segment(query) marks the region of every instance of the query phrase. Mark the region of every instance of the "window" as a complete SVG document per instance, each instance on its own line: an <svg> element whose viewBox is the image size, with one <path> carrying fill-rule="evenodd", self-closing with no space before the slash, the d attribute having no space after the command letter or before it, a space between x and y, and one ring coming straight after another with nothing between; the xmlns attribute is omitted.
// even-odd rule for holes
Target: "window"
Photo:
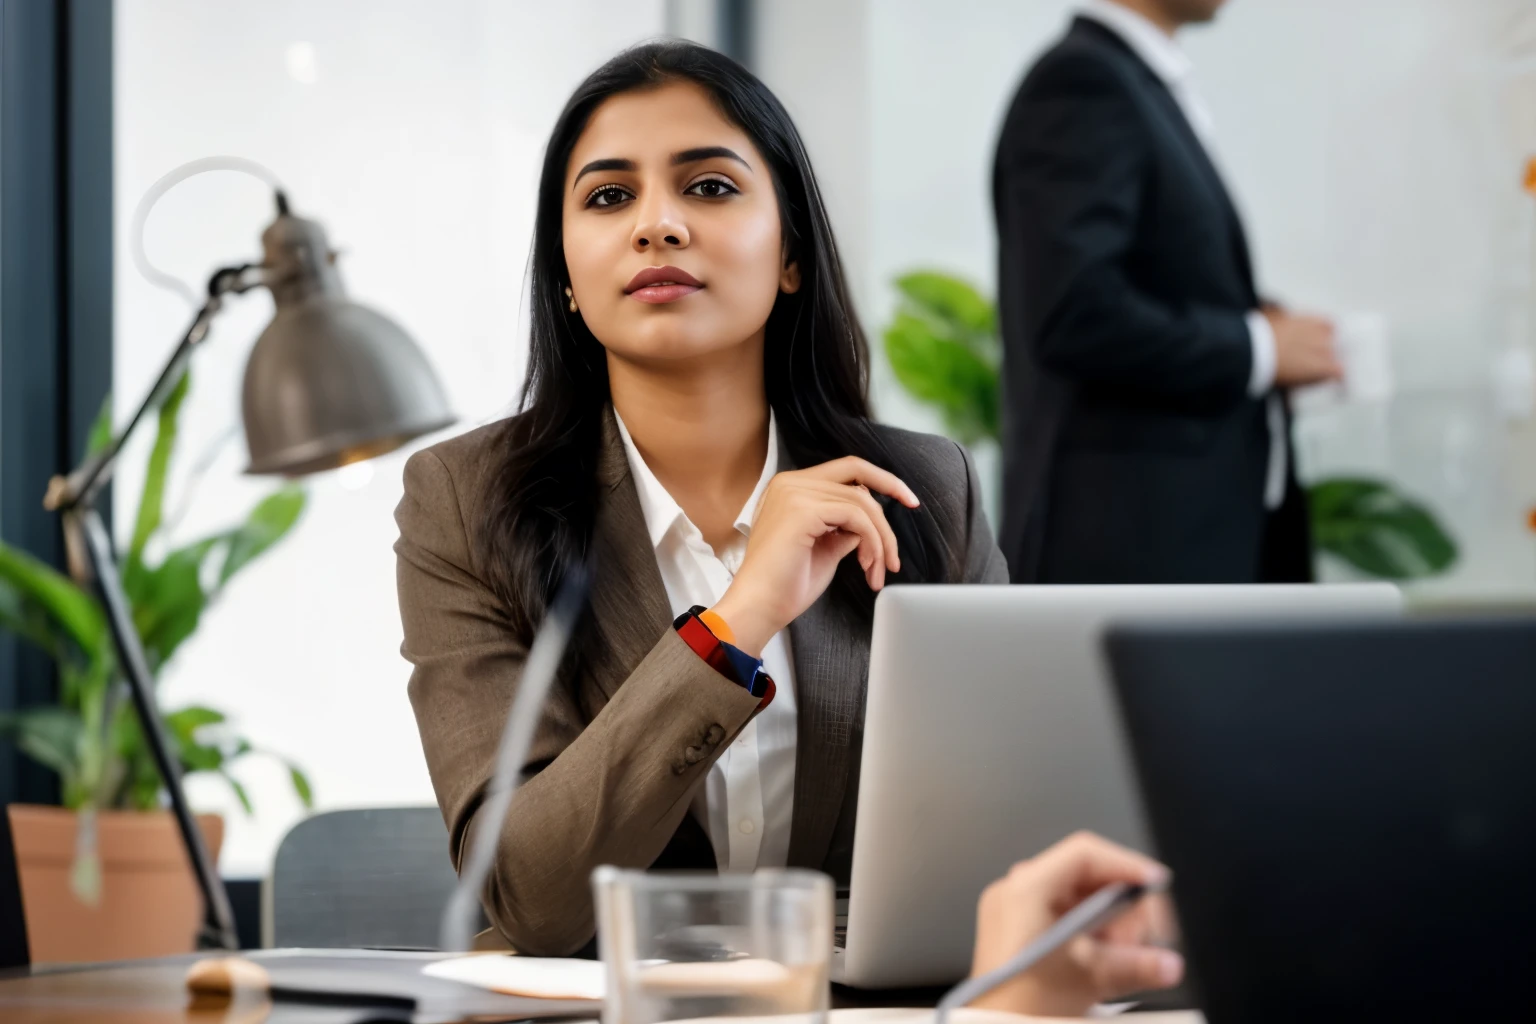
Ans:
<svg viewBox="0 0 1536 1024"><path fill-rule="evenodd" d="M393 316L418 340L443 380L462 429L507 414L521 386L525 346L522 301L537 171L548 128L576 82L619 48L665 30L665 3L588 0L551 4L494 0L295 0L258 4L160 0L117 4L116 73L116 391L121 407L137 401L192 315L184 300L139 278L126 251L128 225L139 197L157 177L189 159L228 153L260 161L283 179L296 211L321 221L342 255L340 269L352 296ZM228 711L253 740L299 762L311 773L320 807L434 802L409 705L394 585L394 520L404 452L310 481L311 503L294 534L235 583L164 672L160 690L167 707L197 701ZM184 541L238 518L274 483L242 476L245 455L239 433L239 381L248 350L272 312L268 296L255 293L231 302L197 357L166 509ZM258 235L272 217L270 193L256 180L221 172L194 178L165 197L148 221L147 246L153 260L201 289L212 269L259 256ZM238 769L258 808L249 820L217 779L192 779L193 805L224 812L229 826L222 865L227 874L259 874L300 810L281 765L251 758ZM131 526L151 430L124 459L115 495L119 533Z"/></svg>

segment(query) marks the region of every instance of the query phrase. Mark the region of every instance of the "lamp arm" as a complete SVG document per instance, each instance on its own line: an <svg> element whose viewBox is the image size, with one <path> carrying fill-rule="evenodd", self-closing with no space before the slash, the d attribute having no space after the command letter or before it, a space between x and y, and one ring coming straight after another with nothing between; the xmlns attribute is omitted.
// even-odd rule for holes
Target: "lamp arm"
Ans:
<svg viewBox="0 0 1536 1024"><path fill-rule="evenodd" d="M110 479L117 459L124 445L147 414L161 405L183 376L194 349L206 338L213 319L220 310L225 296L242 293L264 283L262 268L249 264L220 269L210 279L207 300L199 310L145 398L126 423L103 449L87 457L67 475L55 476L50 482L44 500L45 507L52 511L68 512L78 507L90 505Z"/></svg>
<svg viewBox="0 0 1536 1024"><path fill-rule="evenodd" d="M116 566L109 535L97 509L88 505L78 506L65 513L66 529L77 535L98 586L120 666L144 738L160 774L205 910L197 936L197 948L234 950L240 948L230 900L186 797L181 770L154 694L153 679Z"/></svg>
<svg viewBox="0 0 1536 1024"><path fill-rule="evenodd" d="M145 739L163 783L204 904L204 918L197 937L198 948L237 949L238 941L228 896L193 816L181 781L181 771L153 694L153 679L117 568L112 542L94 502L110 478L122 448L144 417L162 404L181 379L196 347L205 339L226 295L241 293L265 282L262 267L247 264L218 270L210 279L207 298L139 407L102 450L91 455L66 476L55 476L50 482L43 504L62 515L71 573L82 585L94 581L105 611L118 662ZM116 687L109 691L106 723L115 720Z"/></svg>

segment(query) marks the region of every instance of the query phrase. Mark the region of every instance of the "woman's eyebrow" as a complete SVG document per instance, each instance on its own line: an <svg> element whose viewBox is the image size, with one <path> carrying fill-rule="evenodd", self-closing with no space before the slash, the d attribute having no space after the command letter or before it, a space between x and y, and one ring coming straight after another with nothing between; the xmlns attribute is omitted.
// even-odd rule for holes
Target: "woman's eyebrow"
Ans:
<svg viewBox="0 0 1536 1024"><path fill-rule="evenodd" d="M688 149L674 154L671 160L672 165L677 166L718 158L730 159L751 170L751 165L735 151L723 146L707 146ZM635 161L624 158L602 158L587 163L580 169L573 182L573 190L583 177L591 173L610 171L634 172L638 169Z"/></svg>
<svg viewBox="0 0 1536 1024"><path fill-rule="evenodd" d="M749 170L751 166L746 160L734 151L724 146L709 146L689 149L676 153L672 158L671 163L675 166L698 162L715 158L724 158L736 161Z"/></svg>
<svg viewBox="0 0 1536 1024"><path fill-rule="evenodd" d="M606 171L619 171L632 172L637 169L636 163L632 160L621 158L604 158L592 161L583 166L576 176L573 182L573 187L587 174Z"/></svg>

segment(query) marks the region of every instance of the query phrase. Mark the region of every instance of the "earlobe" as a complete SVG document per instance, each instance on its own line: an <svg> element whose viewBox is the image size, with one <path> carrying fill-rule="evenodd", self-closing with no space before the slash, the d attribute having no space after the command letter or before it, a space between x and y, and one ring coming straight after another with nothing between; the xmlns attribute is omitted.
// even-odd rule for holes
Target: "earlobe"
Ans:
<svg viewBox="0 0 1536 1024"><path fill-rule="evenodd" d="M785 293L792 294L797 293L801 285L801 276L798 262L788 262L781 273L780 290Z"/></svg>

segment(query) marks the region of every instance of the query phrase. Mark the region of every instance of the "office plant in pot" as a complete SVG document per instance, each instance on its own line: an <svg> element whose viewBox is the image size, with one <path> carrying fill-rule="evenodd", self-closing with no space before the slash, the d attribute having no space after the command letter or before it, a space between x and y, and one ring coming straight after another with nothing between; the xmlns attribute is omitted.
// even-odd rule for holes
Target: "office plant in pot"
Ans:
<svg viewBox="0 0 1536 1024"><path fill-rule="evenodd" d="M947 434L963 444L1000 440L1001 350L994 304L966 281L941 272L915 270L896 279L900 300L895 316L884 332L885 353L899 383L916 399L940 411ZM1335 559L1358 575L1397 582L1443 574L1459 557L1456 544L1430 509L1398 491L1387 481L1366 477L1331 477L1308 485L1316 557Z"/></svg>
<svg viewBox="0 0 1536 1024"><path fill-rule="evenodd" d="M202 913L201 902L171 814L162 808L162 783L120 679L104 612L94 592L37 559L0 541L0 627L47 652L58 666L59 702L0 716L0 736L59 776L63 807L11 806L10 815L33 962L56 962L116 959L190 951ZM156 677L229 584L290 531L303 511L307 495L297 486L282 486L257 503L240 524L170 549L165 511L166 484L177 439L177 417L191 385L185 376L161 409L130 539L119 553L119 568L139 634ZM258 750L213 707L192 705L162 710L163 722L185 773L211 773L224 778L247 813L253 808L231 765ZM216 858L224 825L217 816L200 815L199 826ZM287 764L292 784L306 808L312 804L310 784L298 766ZM105 408L91 435L93 449L110 437L110 410Z"/></svg>

